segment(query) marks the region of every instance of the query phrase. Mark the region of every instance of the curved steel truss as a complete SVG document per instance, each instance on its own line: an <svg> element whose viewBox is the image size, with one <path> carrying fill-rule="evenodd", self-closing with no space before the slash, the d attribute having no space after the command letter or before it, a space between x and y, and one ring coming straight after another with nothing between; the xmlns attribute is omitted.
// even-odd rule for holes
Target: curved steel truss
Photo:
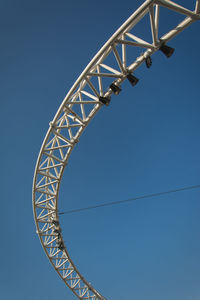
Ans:
<svg viewBox="0 0 200 300"><path fill-rule="evenodd" d="M65 246L61 231L58 215L58 198L59 188L63 173L71 153L73 149L87 125L98 111L104 104L108 105L112 94L120 91L119 87L127 77L133 85L137 83L137 78L131 74L143 63L146 62L148 68L151 64L151 55L165 47L167 42L173 38L195 21L200 19L200 0L197 0L194 11L189 10L171 1L165 0L147 0L141 5L113 35L90 62L66 96L52 121L41 148L36 165L33 184L33 208L37 232L45 252L56 271L66 284L79 299L86 299L101 300L106 299L102 295L87 282L77 269L70 257ZM164 7L170 11L175 11L178 15L183 17L183 21L159 38L159 27L160 7ZM151 33L151 41L147 42L140 37L134 34L134 28L137 23L149 16L149 28L147 28ZM138 49L143 53L134 58L134 49Z"/></svg>

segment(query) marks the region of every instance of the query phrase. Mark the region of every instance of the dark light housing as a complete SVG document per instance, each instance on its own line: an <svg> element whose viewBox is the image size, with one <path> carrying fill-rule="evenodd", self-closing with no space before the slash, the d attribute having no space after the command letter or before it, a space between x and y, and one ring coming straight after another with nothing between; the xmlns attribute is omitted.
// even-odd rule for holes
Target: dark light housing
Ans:
<svg viewBox="0 0 200 300"><path fill-rule="evenodd" d="M149 57L146 57L145 61L147 69L148 68L150 68L152 64L152 60L150 56L148 56Z"/></svg>
<svg viewBox="0 0 200 300"><path fill-rule="evenodd" d="M159 49L160 50L162 51L164 55L168 58L170 58L173 53L174 53L175 49L164 44L162 44Z"/></svg>
<svg viewBox="0 0 200 300"><path fill-rule="evenodd" d="M130 82L132 86L134 86L138 83L139 79L130 73L127 75L128 82L129 81Z"/></svg>
<svg viewBox="0 0 200 300"><path fill-rule="evenodd" d="M53 220L52 223L53 224L56 226L59 226L59 222L57 220Z"/></svg>
<svg viewBox="0 0 200 300"><path fill-rule="evenodd" d="M114 83L113 82L110 86L111 89L115 95L117 95L121 92L121 88Z"/></svg>
<svg viewBox="0 0 200 300"><path fill-rule="evenodd" d="M61 251L64 250L64 245L62 241L58 243L58 247Z"/></svg>
<svg viewBox="0 0 200 300"><path fill-rule="evenodd" d="M107 105L108 106L111 100L110 98L106 97L104 97L100 96L99 99L99 101L105 105Z"/></svg>

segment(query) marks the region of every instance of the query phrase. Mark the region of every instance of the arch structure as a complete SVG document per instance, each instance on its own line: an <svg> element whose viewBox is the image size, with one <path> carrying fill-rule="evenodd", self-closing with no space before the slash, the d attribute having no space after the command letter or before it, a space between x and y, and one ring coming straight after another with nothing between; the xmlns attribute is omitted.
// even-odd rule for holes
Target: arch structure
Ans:
<svg viewBox="0 0 200 300"><path fill-rule="evenodd" d="M50 125L49 129L43 142L36 165L33 183L33 208L35 221L38 235L45 253L56 271L65 283L79 299L104 300L106 299L83 277L71 259L66 247L61 231L58 209L58 200L59 188L63 173L71 153L82 133L94 116L101 108L104 104L108 105L112 94L119 94L121 84L122 84L127 78L134 87L138 80L132 73L144 62L149 68L151 64L151 55L160 50L169 58L174 50L165 44L172 39L195 21L200 19L200 0L195 1L193 11L185 8L172 1L166 0L146 0L126 21L113 35L105 44L91 61L74 84L64 99ZM159 38L161 18L160 9L164 9L175 13L182 18L180 22ZM148 42L139 36L134 34L135 26L145 18L148 19L146 31L150 31L151 41ZM139 49L141 55L134 57L134 49Z"/></svg>

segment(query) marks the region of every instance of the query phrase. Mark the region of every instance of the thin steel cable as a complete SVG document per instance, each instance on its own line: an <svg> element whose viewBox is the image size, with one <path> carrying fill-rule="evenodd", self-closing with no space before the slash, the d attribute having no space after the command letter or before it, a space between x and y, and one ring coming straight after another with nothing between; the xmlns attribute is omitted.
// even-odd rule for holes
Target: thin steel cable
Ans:
<svg viewBox="0 0 200 300"><path fill-rule="evenodd" d="M133 201L142 199L155 197L164 195L172 193L175 193L188 190L196 189L200 188L200 185L192 185L194 186L189 186L172 190L170 190L163 192L156 193L150 194L145 195L132 198L129 199L116 201L112 202L104 203L92 206L85 207L77 209L70 210L58 213L61 215L75 213L83 211L88 210L94 209L102 207L115 205Z"/></svg>

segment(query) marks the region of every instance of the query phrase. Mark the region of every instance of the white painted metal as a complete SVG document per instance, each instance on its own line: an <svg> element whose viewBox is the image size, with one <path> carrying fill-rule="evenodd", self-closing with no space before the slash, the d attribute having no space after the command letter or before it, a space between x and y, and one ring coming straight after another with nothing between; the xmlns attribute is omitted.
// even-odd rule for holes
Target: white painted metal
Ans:
<svg viewBox="0 0 200 300"><path fill-rule="evenodd" d="M200 18L200 0L196 0L194 11L191 11L169 0L146 0L114 34L95 56L88 65L67 94L57 112L50 126L42 145L36 165L33 183L33 207L36 226L41 243L45 252L56 271L65 283L79 299L86 299L101 300L106 299L98 291L91 286L79 272L71 259L64 243L59 222L58 207L58 198L59 188L63 173L68 161L70 155L85 128L103 104L99 101L99 97L111 97L112 90L104 84L105 80L111 79L115 80L115 85L121 85L126 78L127 74L134 71L144 62L146 57L158 51L162 43L168 42L192 23ZM159 30L159 11L161 6L186 16L182 22L161 37L158 36ZM149 14L150 20L149 24L152 35L152 43L148 43L139 37L135 36L132 32L134 27L146 14ZM138 57L132 59L132 63L127 66L127 46L134 47L139 47L147 50ZM107 64L106 59L110 54L114 54L113 56L119 68L117 70ZM118 46L122 50L120 55Z"/></svg>

